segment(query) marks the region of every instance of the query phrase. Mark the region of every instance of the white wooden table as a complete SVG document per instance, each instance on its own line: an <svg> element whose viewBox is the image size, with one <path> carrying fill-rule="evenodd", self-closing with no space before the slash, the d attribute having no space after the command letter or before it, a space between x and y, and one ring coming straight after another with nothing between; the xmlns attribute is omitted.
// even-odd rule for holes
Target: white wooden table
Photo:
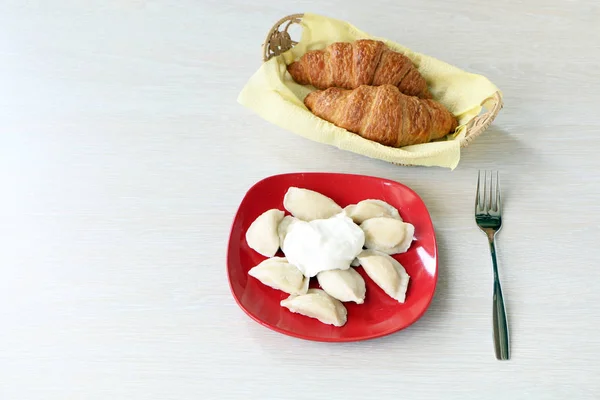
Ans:
<svg viewBox="0 0 600 400"><path fill-rule="evenodd" d="M0 396L4 400L41 399L355 399L600 399L600 254L598 250L600 214L600 88L599 5L594 1L539 0L509 4L474 1L297 1L294 5L264 0L246 1L6 1L0 2ZM252 183L269 175L294 171L325 171L367 174L398 180L414 188L429 206L439 239L440 277L435 299L426 315L414 327L385 338L361 343L333 344L306 342L271 332L249 319L232 300L226 279L225 256L229 227L239 202ZM470 71L486 75L504 91L505 107L491 129L465 151L455 172L438 168L402 168L305 140L268 123L234 102L245 81L260 66L261 44L272 23L286 14L309 11L344 19L373 34L385 36ZM512 361L500 363L494 359L491 332L491 267L485 239L475 226L472 215L476 174L478 168L500 169L505 191L505 226L499 237L499 256L512 336Z"/></svg>

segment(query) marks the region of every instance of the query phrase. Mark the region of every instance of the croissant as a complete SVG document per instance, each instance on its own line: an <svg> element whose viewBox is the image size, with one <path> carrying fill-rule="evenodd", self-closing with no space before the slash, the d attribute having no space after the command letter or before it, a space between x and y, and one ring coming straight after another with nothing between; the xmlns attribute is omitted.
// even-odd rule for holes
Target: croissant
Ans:
<svg viewBox="0 0 600 400"><path fill-rule="evenodd" d="M322 50L310 51L306 53L296 62L289 64L288 70L294 80L300 84L310 84L319 89L326 89L332 87L339 87L347 89L354 89L362 85L372 85L376 86L387 84L396 85L403 94L425 98L431 98L425 79L420 74L409 58L400 53L390 50L382 41L368 40L358 40L352 43L336 42Z"/></svg>
<svg viewBox="0 0 600 400"><path fill-rule="evenodd" d="M457 128L457 120L444 106L437 102L429 99L422 99L402 94L397 87L392 85L370 86L364 85L352 90L337 88L330 88L326 90L312 92L305 98L304 103L312 113L319 117L351 132L356 133L365 138L392 147L401 147L409 145L424 143L441 138Z"/></svg>

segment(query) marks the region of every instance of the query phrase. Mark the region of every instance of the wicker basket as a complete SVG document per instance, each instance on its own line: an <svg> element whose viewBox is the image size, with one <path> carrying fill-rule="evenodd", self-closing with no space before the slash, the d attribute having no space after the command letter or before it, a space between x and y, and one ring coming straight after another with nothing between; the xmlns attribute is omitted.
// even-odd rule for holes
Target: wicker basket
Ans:
<svg viewBox="0 0 600 400"><path fill-rule="evenodd" d="M293 14L283 18L276 22L269 32L263 45L263 61L266 61L273 57L285 52L293 47L297 42L292 40L288 30L292 24L299 24L304 14ZM500 93L496 92L493 96L485 100L481 105L485 107L486 111L472 119L467 125L465 134L460 143L461 147L467 147L471 142L488 128L504 105Z"/></svg>

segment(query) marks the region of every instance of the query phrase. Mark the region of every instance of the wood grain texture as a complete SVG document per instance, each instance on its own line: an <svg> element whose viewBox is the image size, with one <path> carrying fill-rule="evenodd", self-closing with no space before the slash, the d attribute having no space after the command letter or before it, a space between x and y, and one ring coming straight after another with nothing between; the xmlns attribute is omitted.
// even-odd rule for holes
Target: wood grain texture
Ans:
<svg viewBox="0 0 600 400"><path fill-rule="evenodd" d="M596 1L565 2L557 0L498 3L474 1L298 1L293 4L261 0L218 2L176 1L5 1L0 3L0 367L0 399L309 399L313 398L444 399L599 399L600 337L599 253L600 195L600 89L598 33L599 7ZM439 239L440 279L432 307L418 323L403 332L375 341L337 345L305 342L271 332L247 318L231 298L225 275L225 252L230 222L245 191L257 180L273 174L302 170L361 173L397 180L414 188L429 206ZM504 91L505 107L491 128L465 150L457 170L398 167L306 140L265 122L234 102L241 87L260 64L262 40L273 23L286 14L311 11L344 19L373 34L383 36L489 78ZM494 360L491 327L492 269L484 237L474 225L472 211L476 169L493 168L501 171L505 203L505 226L498 238L499 263L512 334L512 361L501 363Z"/></svg>

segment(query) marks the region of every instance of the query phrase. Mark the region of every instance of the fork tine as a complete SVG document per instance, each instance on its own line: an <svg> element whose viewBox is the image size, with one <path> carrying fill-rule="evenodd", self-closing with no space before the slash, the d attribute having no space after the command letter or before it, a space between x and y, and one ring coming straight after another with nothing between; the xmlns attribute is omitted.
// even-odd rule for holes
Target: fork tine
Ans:
<svg viewBox="0 0 600 400"><path fill-rule="evenodd" d="M496 211L501 212L501 199L500 188L499 177L499 173L500 172L496 171Z"/></svg>
<svg viewBox="0 0 600 400"><path fill-rule="evenodd" d="M484 170L484 176L483 180L484 184L483 191L483 201L481 207L482 210L485 211L487 210L487 170Z"/></svg>
<svg viewBox="0 0 600 400"><path fill-rule="evenodd" d="M495 205L495 201L494 184L494 171L490 170L490 192L489 209L490 211L494 209Z"/></svg>
<svg viewBox="0 0 600 400"><path fill-rule="evenodd" d="M481 174L481 170L479 170L478 173L477 186L476 191L475 208L476 212L480 207L480 186Z"/></svg>
<svg viewBox="0 0 600 400"><path fill-rule="evenodd" d="M494 210L495 205L494 186L494 171L490 169L490 182L489 195L490 197L489 202L489 206L488 210L492 211L493 210Z"/></svg>

